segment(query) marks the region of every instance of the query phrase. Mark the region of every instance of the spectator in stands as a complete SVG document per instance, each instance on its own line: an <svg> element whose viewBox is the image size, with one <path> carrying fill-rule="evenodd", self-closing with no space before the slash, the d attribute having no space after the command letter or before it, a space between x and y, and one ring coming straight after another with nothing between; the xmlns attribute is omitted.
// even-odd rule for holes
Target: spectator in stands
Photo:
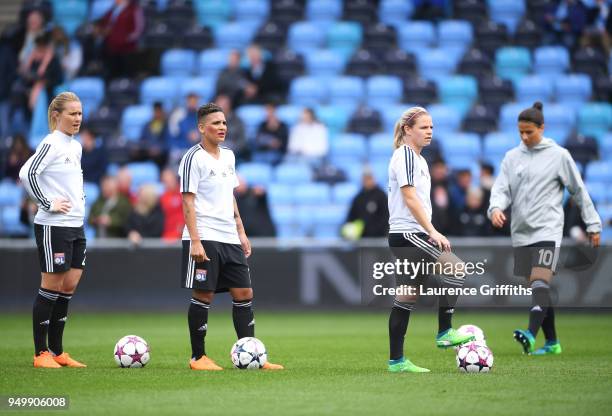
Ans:
<svg viewBox="0 0 612 416"><path fill-rule="evenodd" d="M276 111L276 105L271 102L265 105L266 119L259 125L257 135L255 139L255 152L257 153L258 159L276 165L281 161L287 151L288 137L288 128L286 124L278 118Z"/></svg>
<svg viewBox="0 0 612 416"><path fill-rule="evenodd" d="M182 196L180 191L178 177L175 169L164 169L161 174L161 181L164 186L164 191L160 198L160 203L164 216L164 227L162 235L163 239L172 241L181 239L183 230L185 224L182 209Z"/></svg>
<svg viewBox="0 0 612 416"><path fill-rule="evenodd" d="M484 201L488 201L490 197L490 193L495 180L494 173L494 168L491 164L487 163L480 163L480 186L484 193L483 198Z"/></svg>
<svg viewBox="0 0 612 416"><path fill-rule="evenodd" d="M141 243L144 238L157 238L161 237L164 229L164 215L160 205L156 186L152 184L145 184L139 188L136 202L132 210L129 215L126 226L127 237L132 243L137 245Z"/></svg>
<svg viewBox="0 0 612 416"><path fill-rule="evenodd" d="M451 203L453 207L457 213L462 211L465 206L465 199L467 192L471 185L472 177L471 171L468 169L461 169L457 171L455 181L449 188L449 194L451 199Z"/></svg>
<svg viewBox="0 0 612 416"><path fill-rule="evenodd" d="M288 154L308 160L320 161L327 155L329 146L328 141L328 128L317 119L313 109L307 108L303 110L301 119L290 131L288 147Z"/></svg>
<svg viewBox="0 0 612 416"><path fill-rule="evenodd" d="M483 190L479 187L471 187L466 191L465 205L459 214L458 219L458 227L457 234L463 236L489 236L492 230L486 216L486 208Z"/></svg>
<svg viewBox="0 0 612 416"><path fill-rule="evenodd" d="M16 182L19 180L19 172L21 168L33 153L33 152L24 136L20 134L17 134L12 138L6 159L5 170L2 176L11 179Z"/></svg>
<svg viewBox="0 0 612 416"><path fill-rule="evenodd" d="M608 0L594 0L594 2L588 10L588 25L585 30L581 43L581 47L588 47L589 46L601 49L608 57L610 53L611 42L610 38L612 35L612 12L611 14L612 3Z"/></svg>
<svg viewBox="0 0 612 416"><path fill-rule="evenodd" d="M180 107L173 111L170 116L168 122L168 126L170 142L169 157L169 166L178 168L179 163L186 150L199 142L200 138L197 126L197 111L199 107L199 96L192 92L187 95L185 107Z"/></svg>
<svg viewBox="0 0 612 416"><path fill-rule="evenodd" d="M442 159L437 159L432 162L430 169L431 181L432 222L433 226L444 235L451 232L451 228L453 220L453 210L450 199L448 188L448 167Z"/></svg>
<svg viewBox="0 0 612 416"><path fill-rule="evenodd" d="M544 37L544 43L549 44L555 44L560 43L570 49L573 49L582 35L587 23L587 16L588 10L581 0L562 0L558 3L552 3L551 9L544 16L546 24L545 27L546 33Z"/></svg>
<svg viewBox="0 0 612 416"><path fill-rule="evenodd" d="M570 153L574 160L582 166L577 166L583 176L585 168L588 163L599 158L599 150L597 141L592 137L587 137L574 131L567 139L564 146Z"/></svg>
<svg viewBox="0 0 612 416"><path fill-rule="evenodd" d="M80 134L82 149L81 164L83 172L83 181L99 184L101 179L105 175L108 165L108 156L105 148L103 144L98 145L96 138L92 131L86 127L81 127Z"/></svg>
<svg viewBox="0 0 612 416"><path fill-rule="evenodd" d="M229 55L228 64L219 74L216 85L216 95L228 95L234 104L240 105L245 97L252 99L257 93L257 86L248 80L246 71L241 66L241 56L239 50L232 50Z"/></svg>
<svg viewBox="0 0 612 416"><path fill-rule="evenodd" d="M135 62L129 58L137 51L138 43L145 26L144 12L136 0L115 0L113 7L101 18L96 27L96 32L101 39L103 44L103 55L109 78L114 78L122 76L132 76L134 73L133 66Z"/></svg>
<svg viewBox="0 0 612 416"><path fill-rule="evenodd" d="M389 213L388 207L387 195L378 185L370 169L366 169L362 176L362 188L352 201L346 222L350 222L359 221L363 222L363 231L360 237L379 237L386 236L388 232Z"/></svg>
<svg viewBox="0 0 612 416"><path fill-rule="evenodd" d="M155 162L161 170L165 166L168 159L168 145L170 141L169 136L168 123L166 115L161 102L155 102L153 105L153 118L143 126L140 138L135 148L132 149L132 160L139 161L144 161L151 160Z"/></svg>
<svg viewBox="0 0 612 416"><path fill-rule="evenodd" d="M235 188L234 192L238 209L243 219L243 224L246 232L249 236L262 237L274 237L276 232L270 215L265 187L257 186L250 187L242 177L238 176L239 186Z"/></svg>
<svg viewBox="0 0 612 416"><path fill-rule="evenodd" d="M132 206L135 202L137 196L132 192L131 188L132 182L132 177L131 173L128 168L124 166L118 170L116 176L119 193L125 196L129 201Z"/></svg>
<svg viewBox="0 0 612 416"><path fill-rule="evenodd" d="M255 88L249 87L245 92L245 100L250 102L263 103L273 100L284 100L285 88L278 73L275 63L270 60L264 60L261 48L256 44L252 44L247 50L248 66L246 70L247 79Z"/></svg>
<svg viewBox="0 0 612 416"><path fill-rule="evenodd" d="M96 228L96 236L102 238L108 237L113 238L125 237L125 232L127 220L131 210L131 205L129 199L119 192L118 183L117 178L110 176L105 176L101 182L101 192L99 197L94 203L91 208L89 216L88 223Z"/></svg>
<svg viewBox="0 0 612 416"><path fill-rule="evenodd" d="M56 55L60 63L63 73L64 80L70 80L76 77L79 71L83 61L83 55L81 47L77 41L69 39L63 28L59 26L55 26L51 33Z"/></svg>
<svg viewBox="0 0 612 416"><path fill-rule="evenodd" d="M247 142L245 128L244 124L240 117L233 112L233 106L230 97L222 94L217 96L215 100L215 104L219 105L222 109L226 119L227 125L227 134L224 143L224 145L234 152L237 161L244 161L250 159L250 150Z"/></svg>
<svg viewBox="0 0 612 416"><path fill-rule="evenodd" d="M11 47L8 39L0 36L0 140L7 137L12 133L11 126L11 92L13 84L17 77L17 59L16 54Z"/></svg>
<svg viewBox="0 0 612 416"><path fill-rule="evenodd" d="M34 9L27 16L25 32L23 36L23 40L19 49L18 59L19 65L25 64L28 60L35 47L35 39L44 33L46 24L44 16L41 11Z"/></svg>

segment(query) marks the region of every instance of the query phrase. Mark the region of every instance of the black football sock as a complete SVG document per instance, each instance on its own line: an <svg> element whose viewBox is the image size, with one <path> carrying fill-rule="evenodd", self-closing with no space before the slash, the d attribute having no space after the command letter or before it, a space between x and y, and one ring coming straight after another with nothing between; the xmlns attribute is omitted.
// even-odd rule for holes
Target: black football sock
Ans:
<svg viewBox="0 0 612 416"><path fill-rule="evenodd" d="M443 333L452 327L452 318L455 310L455 306L458 299L458 295L447 295L449 294L439 296L439 300L438 321L439 325L438 334ZM466 280L449 276L445 276L442 280L442 287L446 289L453 288L461 288Z"/></svg>
<svg viewBox="0 0 612 416"><path fill-rule="evenodd" d="M234 300L232 303L232 314L234 326L238 339L246 337L254 337L255 331L255 323L254 314L252 308L252 299L248 299L246 300Z"/></svg>
<svg viewBox="0 0 612 416"><path fill-rule="evenodd" d="M549 306L546 311L546 315L542 323L542 328L545 338L547 342L552 342L557 341L557 337L555 325L555 317L554 310L553 306Z"/></svg>
<svg viewBox="0 0 612 416"><path fill-rule="evenodd" d="M49 325L52 313L53 307L58 297L58 292L47 289L40 288L34 302L32 318L33 326L33 335L35 347L35 354L37 355L44 351L48 351L47 344L47 337Z"/></svg>
<svg viewBox="0 0 612 416"><path fill-rule="evenodd" d="M63 352L63 347L62 343L64 328L67 320L68 308L68 304L73 295L64 293L59 293L52 312L48 330L48 334L49 350L56 355L61 355Z"/></svg>
<svg viewBox="0 0 612 416"><path fill-rule="evenodd" d="M205 338L207 331L208 312L211 305L202 301L192 298L190 302L190 306L188 312L188 321L192 351L192 358L196 360L200 359L205 353Z"/></svg>
<svg viewBox="0 0 612 416"><path fill-rule="evenodd" d="M414 307L414 303L394 301L390 314L389 321L390 362L403 358L404 354L404 341L409 321L410 314Z"/></svg>
<svg viewBox="0 0 612 416"><path fill-rule="evenodd" d="M550 296L550 286L544 280L535 280L531 283L532 293L532 307L530 311L528 329L535 338L542 324L549 304Z"/></svg>

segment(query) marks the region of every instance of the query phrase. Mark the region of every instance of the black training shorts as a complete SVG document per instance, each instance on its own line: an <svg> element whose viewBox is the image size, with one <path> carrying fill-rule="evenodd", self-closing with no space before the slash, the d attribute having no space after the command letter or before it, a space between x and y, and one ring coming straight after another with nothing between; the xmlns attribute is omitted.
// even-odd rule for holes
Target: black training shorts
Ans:
<svg viewBox="0 0 612 416"><path fill-rule="evenodd" d="M42 272L51 273L59 273L67 271L72 268L80 269L84 269L86 254L86 241L83 226L79 227L68 227L34 224L35 237L38 250L40 264Z"/></svg>
<svg viewBox="0 0 612 416"><path fill-rule="evenodd" d="M554 241L542 241L530 245L517 247L513 248L514 258L514 275L529 278L534 267L546 268L555 273L558 261L560 248L556 246Z"/></svg>

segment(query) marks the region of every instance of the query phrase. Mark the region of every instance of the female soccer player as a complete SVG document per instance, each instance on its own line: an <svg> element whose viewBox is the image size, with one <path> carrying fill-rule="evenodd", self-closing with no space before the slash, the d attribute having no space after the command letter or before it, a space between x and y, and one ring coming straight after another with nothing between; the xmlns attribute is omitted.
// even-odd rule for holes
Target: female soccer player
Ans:
<svg viewBox="0 0 612 416"><path fill-rule="evenodd" d="M199 107L197 118L201 142L189 149L183 157L179 166L180 185L183 201L183 212L186 225L183 234L183 253L181 283L182 287L193 290L188 315L192 352L190 367L195 370L223 370L214 361L205 355L204 339L207 332L208 311L215 293L229 290L233 300L233 321L238 338L254 337L255 321L251 305L253 297L249 268L246 259L251 253L250 243L246 235L233 193L238 181L235 170L235 158L232 151L220 145L226 138L227 125L224 113L218 105L210 103ZM284 369L281 365L268 363L262 368L272 370Z"/></svg>
<svg viewBox="0 0 612 416"><path fill-rule="evenodd" d="M528 278L532 292L532 303L527 330L514 330L514 337L522 346L525 353L538 355L560 354L562 350L556 334L554 312L550 294L550 284L556 267L562 235L564 216L562 204L564 187L570 192L580 209L592 246L598 246L600 241L601 222L570 153L550 139L543 137L544 129L543 105L537 101L533 106L521 112L518 118L518 126L521 142L517 147L507 152L502 162L500 172L492 188L488 215L495 227L502 228L506 220L503 211L511 205L511 237L514 250L514 274ZM541 326L547 341L543 347L534 351L535 339Z"/></svg>
<svg viewBox="0 0 612 416"><path fill-rule="evenodd" d="M431 222L432 211L430 197L431 180L427 163L421 154L423 148L431 143L433 130L432 118L424 108L412 107L406 111L396 123L394 134L394 150L389 167L389 194L388 199L390 218L389 245L396 257L407 259L412 262L424 261L458 266L462 262L450 252L450 242L434 228ZM429 372L429 370L415 365L404 357L403 350L404 339L410 315L419 293L406 293L395 297L389 320L390 356L388 369L392 372ZM446 296L439 297L439 329L435 344L440 348L445 348L463 343L474 338L470 335L462 335L452 328L451 321L457 296ZM428 274L422 274L411 278L397 275L397 286L418 288ZM465 280L454 276L445 276L443 280L445 287L461 288Z"/></svg>
<svg viewBox="0 0 612 416"><path fill-rule="evenodd" d="M35 234L42 274L41 285L33 307L33 331L35 348L34 367L46 368L75 367L86 367L63 351L62 338L67 317L68 305L79 282L85 265L86 243L83 226L85 210L83 179L81 165L82 146L73 137L78 133L82 119L82 108L80 100L74 93L64 92L54 98L48 108L48 120L51 133L42 140L33 156L29 158L20 171L19 176L28 193L37 203L39 208L34 220Z"/></svg>

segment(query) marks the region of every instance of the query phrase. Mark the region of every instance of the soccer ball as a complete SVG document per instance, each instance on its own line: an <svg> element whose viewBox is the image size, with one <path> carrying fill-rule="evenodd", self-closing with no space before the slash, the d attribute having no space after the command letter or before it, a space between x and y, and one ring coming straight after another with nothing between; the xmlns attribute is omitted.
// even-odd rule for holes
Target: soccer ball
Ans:
<svg viewBox="0 0 612 416"><path fill-rule="evenodd" d="M493 366L494 359L493 354L489 347L478 341L474 341L461 345L457 351L456 357L457 367L461 372L476 373L489 372Z"/></svg>
<svg viewBox="0 0 612 416"><path fill-rule="evenodd" d="M473 341L477 341L484 342L486 343L485 339L485 335L483 331L478 326L470 324L465 324L467 325L463 325L458 328L458 332L463 335L474 335L474 337Z"/></svg>
<svg viewBox="0 0 612 416"><path fill-rule="evenodd" d="M118 365L123 368L137 368L144 367L150 359L150 352L148 344L143 338L133 335L127 335L120 339L116 344L114 350L114 358L117 364Z"/></svg>
<svg viewBox="0 0 612 416"><path fill-rule="evenodd" d="M230 355L233 365L239 369L261 369L267 361L267 354L265 346L259 339L252 337L245 337L238 340L231 348Z"/></svg>

